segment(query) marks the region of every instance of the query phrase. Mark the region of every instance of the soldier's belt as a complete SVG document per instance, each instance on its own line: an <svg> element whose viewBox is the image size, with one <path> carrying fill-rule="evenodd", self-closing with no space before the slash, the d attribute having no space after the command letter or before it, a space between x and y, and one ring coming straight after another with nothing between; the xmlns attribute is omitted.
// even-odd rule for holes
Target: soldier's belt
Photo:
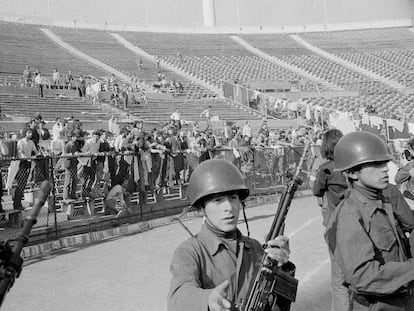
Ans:
<svg viewBox="0 0 414 311"><path fill-rule="evenodd" d="M378 302L382 302L386 303L393 300L402 299L406 299L414 295L414 288L410 288L406 290L397 294L386 295L382 296L367 295L359 294L353 291L351 291L351 295L353 300L364 306L369 307L369 306Z"/></svg>

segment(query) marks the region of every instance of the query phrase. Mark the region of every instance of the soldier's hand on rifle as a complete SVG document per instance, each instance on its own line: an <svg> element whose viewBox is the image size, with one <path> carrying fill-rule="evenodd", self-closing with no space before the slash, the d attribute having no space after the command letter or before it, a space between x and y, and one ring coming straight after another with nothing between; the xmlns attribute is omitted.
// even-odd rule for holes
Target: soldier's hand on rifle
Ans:
<svg viewBox="0 0 414 311"><path fill-rule="evenodd" d="M230 284L231 283L227 280L222 283L213 289L208 298L208 303L209 311L230 311L231 309L231 305L230 301L226 299L228 294L227 293L228 288Z"/></svg>
<svg viewBox="0 0 414 311"><path fill-rule="evenodd" d="M274 239L267 242L267 248L265 249L265 253L271 258L277 261L279 266L283 265L284 264L289 261L290 248L289 247L289 241L288 237L284 236L279 236Z"/></svg>

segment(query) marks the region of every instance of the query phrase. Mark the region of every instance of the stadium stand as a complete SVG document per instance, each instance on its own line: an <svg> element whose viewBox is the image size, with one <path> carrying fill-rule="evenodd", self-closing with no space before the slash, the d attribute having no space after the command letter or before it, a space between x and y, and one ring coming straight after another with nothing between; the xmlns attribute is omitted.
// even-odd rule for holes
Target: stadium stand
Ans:
<svg viewBox="0 0 414 311"><path fill-rule="evenodd" d="M153 85L158 82L157 78L158 70L155 59L152 63L144 58L141 58L143 65L141 70L139 64L140 57L122 46L108 33L103 31L87 30L77 30L75 33L72 29L58 28L54 28L53 32L62 38L66 42L83 52L127 74L132 77L137 76L139 80L144 80L148 85ZM183 84L184 88L183 94L189 97L199 98L213 95L211 92L185 79L173 72L168 70L162 69L162 71L168 81L174 80Z"/></svg>
<svg viewBox="0 0 414 311"><path fill-rule="evenodd" d="M314 85L304 78L293 72L264 60L259 58L237 44L226 35L184 34L153 34L149 35L144 33L121 33L125 38L134 44L138 45L148 52L158 56L165 61L173 65L182 70L218 87L222 87L222 81L236 81L243 85L247 85L249 80L282 81L290 81L299 88L304 85ZM301 50L307 50L301 47Z"/></svg>
<svg viewBox="0 0 414 311"><path fill-rule="evenodd" d="M179 56L178 54L189 56L242 56L246 55L246 50L241 47L233 41L229 39L229 35L211 34L180 34L166 33L122 32L121 35L126 39L151 54L156 55L172 55Z"/></svg>
<svg viewBox="0 0 414 311"><path fill-rule="evenodd" d="M193 100L171 99L163 100L158 99L154 100L150 99L147 103L143 103L138 106L133 106L128 109L131 115L144 120L162 122L168 122L173 111L178 107L181 111L181 116L182 120L193 121L201 121L200 113L206 109L209 105L212 106L212 112L214 116L218 117L219 120L249 120L258 118L245 110L236 108L236 107L230 105L223 100L205 100L201 99Z"/></svg>
<svg viewBox="0 0 414 311"><path fill-rule="evenodd" d="M0 22L0 40L1 44L0 55L0 80L4 85L4 81L7 85L20 86L22 83L22 74L27 64L34 69L38 68L44 77L51 79L53 68L57 68L61 75L66 74L71 69L75 80L81 75L92 75L96 77L102 77L109 74L75 56L55 44L40 31L38 26L21 24Z"/></svg>
<svg viewBox="0 0 414 311"><path fill-rule="evenodd" d="M47 96L41 99L34 95L18 95L0 94L0 101L2 108L2 113L6 115L21 117L28 119L32 118L35 112L39 112L45 120L54 120L58 117L62 117L66 118L72 116L76 119L83 120L92 120L96 121L101 120L107 120L109 115L96 106L93 106L83 98L79 98Z"/></svg>
<svg viewBox="0 0 414 311"><path fill-rule="evenodd" d="M385 51L400 50L412 49L414 42L414 38L413 33L408 30L408 28L390 28L386 29L355 30L349 31L323 32L306 33L299 35L304 39L310 43L326 51L334 54L349 53L359 53Z"/></svg>
<svg viewBox="0 0 414 311"><path fill-rule="evenodd" d="M414 66L412 59L414 53L412 49L414 45L414 38L413 33L406 28L391 28L389 29L377 29L334 32L320 33L309 33L300 35L302 38L312 44L330 53L334 54L363 68L368 69L380 75L397 81L409 88L413 88L414 72Z"/></svg>
<svg viewBox="0 0 414 311"><path fill-rule="evenodd" d="M177 69L217 87L222 87L222 81L237 82L242 85L249 85L250 81L281 81L290 82L293 91L325 91L323 86L315 84L296 73L255 56L225 35L150 33L120 32L124 38L146 52L154 56L154 61L142 58L122 46L107 31L70 29L54 27L50 29L65 41L81 51L132 77L137 77L148 85L157 84L157 57ZM372 105L381 116L388 111L378 94L384 94L384 98L392 98L395 105L405 105L406 111L410 110L413 104L411 96L405 95L358 71L347 68L304 47L286 35L242 35L241 37L255 47L285 62L312 74L317 77L346 90L357 90L360 95L357 100L353 97L343 96L337 99L307 99L312 103L320 103L326 107L356 110L358 104ZM302 34L301 38L313 45L361 68L400 83L408 89L413 88L414 84L412 56L413 33L404 28L383 29ZM0 70L2 81L7 80L9 84L21 84L21 74L26 64L32 64L33 54L38 55L35 66L47 74L56 66L61 73L71 69L75 74L82 73L102 77L108 74L100 69L74 56L52 42L39 31L38 27L18 24L0 23L1 38L5 48L1 50L3 60ZM187 80L172 71L163 70L167 80L182 82L184 89L183 100L176 100L180 94L173 94L166 103L155 98L151 101L151 93L148 94L149 101L134 107L128 107L127 112L153 120L157 118L167 121L169 112L177 107L184 109L190 107L194 113L187 116L196 120L199 109L194 110L193 101L214 96L210 91L192 81ZM244 119L255 117L245 111L237 112L232 110L234 115ZM158 111L158 105L168 105L168 111ZM223 103L216 99L211 102L219 106ZM143 63L141 69L138 60ZM151 117L151 111L155 112Z"/></svg>
<svg viewBox="0 0 414 311"><path fill-rule="evenodd" d="M137 73L137 66L136 61L138 57L135 54L124 48L108 33L104 31L80 29L76 30L56 27L50 29L64 41L83 52L120 71L132 77ZM145 79L149 82L156 82L155 64L150 64L146 63L144 71L141 79Z"/></svg>

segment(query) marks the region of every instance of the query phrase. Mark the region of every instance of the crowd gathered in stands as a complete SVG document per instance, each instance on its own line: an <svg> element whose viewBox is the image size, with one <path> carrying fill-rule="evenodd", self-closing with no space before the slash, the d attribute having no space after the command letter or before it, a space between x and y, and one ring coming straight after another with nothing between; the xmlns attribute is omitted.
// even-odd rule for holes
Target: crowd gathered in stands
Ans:
<svg viewBox="0 0 414 311"><path fill-rule="evenodd" d="M118 116L112 115L108 122L107 130L102 129L86 132L81 122L73 117L67 118L57 118L53 125L46 121L38 114L22 129L17 138L17 161L12 161L8 171L6 189L16 188L13 194L13 209L23 210L22 201L27 182L38 182L49 178L49 165L43 158L49 156L55 158L54 169L63 176L62 200L75 200L102 197L107 201L105 212L121 214L132 213L129 202L132 193L139 192L139 202L145 203L147 190L159 192L187 182L192 170L198 163L214 157L222 150L231 150L241 158L244 150L282 147L287 146L302 146L307 141L320 146L323 133L328 129L327 124L316 123L285 129L270 128L265 118L257 130L253 130L250 121L226 121L223 127L214 128L212 107L209 106L199 114L202 122L182 122L179 107L172 112L169 123L154 127L139 120L120 121ZM23 74L24 86L39 88L39 96L43 98L43 89L46 84L51 89L77 89L80 97L84 97L94 104L101 89L111 92L110 100L113 105L126 107L148 100L145 93L146 85L136 77L132 78L130 83L120 83L113 74L94 85L89 80L89 76L80 76L76 81L70 69L67 74L61 75L56 67L53 71L51 81L43 78L39 70L32 70L28 65ZM162 72L158 71L158 87L177 93L183 92L183 84L175 81L168 82ZM121 209L116 209L114 201L121 202ZM0 143L0 150L3 155L9 152L4 150ZM142 62L137 61L138 67L142 69ZM372 113L372 107L365 107Z"/></svg>
<svg viewBox="0 0 414 311"><path fill-rule="evenodd" d="M258 131L254 133L248 120L241 124L234 122L226 122L224 129L213 129L211 122L192 122L183 126L180 115L180 110L176 109L171 115L170 122L154 128L140 120L126 122L113 115L108 121L108 130L99 129L92 132L84 130L82 123L74 118L57 118L55 122L47 122L38 114L22 129L17 140L17 158L21 160L9 166L6 189L17 188L13 193L13 208L17 210L24 209L22 205L23 194L28 182L39 182L49 177L49 167L45 157L52 156L56 161L54 169L62 174L64 180L62 200L72 200L106 196L113 187L118 185L126 193L139 192L141 201L145 202L145 191L165 191L170 188L187 182L193 168L200 162L214 157L219 150L230 149L274 147L278 145L302 145L305 139L313 139L315 133L311 129L305 127L287 130L270 130L265 119ZM210 120L211 106L201 114ZM96 156L85 155L105 152L108 154Z"/></svg>
<svg viewBox="0 0 414 311"><path fill-rule="evenodd" d="M211 121L212 107L208 106L201 114L205 119L200 122L189 122L181 120L180 108L175 109L170 116L170 122L155 126L133 118L120 120L118 116L112 115L105 128L92 131L85 130L82 123L73 117L65 118L58 118L53 122L46 122L38 113L20 132L17 140L17 152L8 167L5 189L11 192L14 210L21 210L25 208L22 204L25 190L28 184L35 184L51 177L50 160L53 159L55 179L62 182L60 196L63 201L104 198L104 213L120 215L132 213L130 201L132 193L138 193L140 203L145 204L148 190L154 193L165 193L175 186L185 184L196 165L205 160L216 157L224 150L231 151L240 162L247 161L245 154L254 150L277 149L287 147L300 147L307 141L320 146L323 134L328 128L326 124L317 123L281 129L270 128L266 119L262 120L260 126L254 131L249 121L226 121L223 127L214 127ZM12 155L0 145L0 151L5 155Z"/></svg>

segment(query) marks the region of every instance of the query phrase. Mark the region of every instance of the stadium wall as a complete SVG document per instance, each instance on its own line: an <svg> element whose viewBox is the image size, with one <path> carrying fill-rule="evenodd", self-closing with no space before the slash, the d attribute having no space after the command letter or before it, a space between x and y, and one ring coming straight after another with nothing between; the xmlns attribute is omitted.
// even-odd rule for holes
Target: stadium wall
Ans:
<svg viewBox="0 0 414 311"><path fill-rule="evenodd" d="M78 28L91 28L122 31L121 30L172 32L229 33L267 33L298 32L408 26L413 26L414 6L414 0L259 0L135 0L121 0L117 1L105 0L0 0L0 19L5 21Z"/></svg>

